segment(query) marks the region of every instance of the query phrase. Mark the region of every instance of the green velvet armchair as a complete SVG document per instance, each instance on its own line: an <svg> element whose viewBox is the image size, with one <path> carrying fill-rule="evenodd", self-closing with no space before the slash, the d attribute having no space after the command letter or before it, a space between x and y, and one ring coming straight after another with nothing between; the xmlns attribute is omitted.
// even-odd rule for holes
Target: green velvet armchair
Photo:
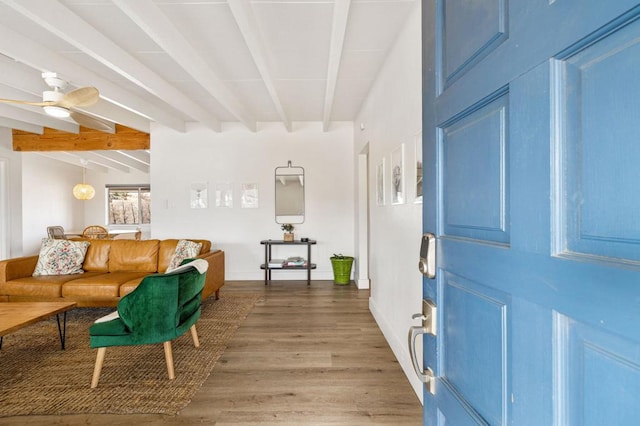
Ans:
<svg viewBox="0 0 640 426"><path fill-rule="evenodd" d="M130 293L121 298L117 306L117 311L97 320L89 329L91 348L98 348L97 356L91 384L92 389L97 387L107 347L112 346L125 346L163 343L166 363L169 379L175 379L171 341L190 330L195 347L200 347L195 325L201 314L201 295L204 285L208 263L201 259L188 259L179 267L168 273L149 275Z"/></svg>

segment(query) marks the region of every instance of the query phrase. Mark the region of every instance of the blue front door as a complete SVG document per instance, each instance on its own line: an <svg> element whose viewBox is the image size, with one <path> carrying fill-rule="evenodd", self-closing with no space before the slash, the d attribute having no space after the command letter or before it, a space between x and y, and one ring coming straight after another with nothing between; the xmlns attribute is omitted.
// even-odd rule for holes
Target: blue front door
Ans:
<svg viewBox="0 0 640 426"><path fill-rule="evenodd" d="M435 394L425 391L425 425L628 425L640 423L640 19L640 3L628 0L423 0L423 98L424 230L438 236L437 277L424 280L424 296L435 301L438 308L437 335L424 337L424 364L435 372Z"/></svg>

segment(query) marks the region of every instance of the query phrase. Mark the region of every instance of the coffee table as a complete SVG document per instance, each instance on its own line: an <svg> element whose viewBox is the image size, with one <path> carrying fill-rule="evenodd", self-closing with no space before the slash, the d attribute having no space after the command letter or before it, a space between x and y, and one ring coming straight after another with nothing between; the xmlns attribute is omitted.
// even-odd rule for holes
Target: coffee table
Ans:
<svg viewBox="0 0 640 426"><path fill-rule="evenodd" d="M61 348L65 350L66 320L66 315L67 311L75 307L76 302L8 302L4 303L0 303L0 350L2 347L2 337L19 329L38 322L55 314L61 343ZM61 326L59 314L63 312L63 323Z"/></svg>

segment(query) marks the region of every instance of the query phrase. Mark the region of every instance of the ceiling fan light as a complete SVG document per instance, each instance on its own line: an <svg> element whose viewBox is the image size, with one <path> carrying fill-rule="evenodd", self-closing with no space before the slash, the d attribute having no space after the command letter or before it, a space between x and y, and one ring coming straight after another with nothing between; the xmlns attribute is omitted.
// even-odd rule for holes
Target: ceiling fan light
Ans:
<svg viewBox="0 0 640 426"><path fill-rule="evenodd" d="M48 106L44 106L43 108L46 114L58 118L68 118L70 115L70 111L66 108L58 106L52 105Z"/></svg>
<svg viewBox="0 0 640 426"><path fill-rule="evenodd" d="M95 190L91 184L80 183L75 185L72 191L75 198L79 200L88 200L92 199L95 195Z"/></svg>

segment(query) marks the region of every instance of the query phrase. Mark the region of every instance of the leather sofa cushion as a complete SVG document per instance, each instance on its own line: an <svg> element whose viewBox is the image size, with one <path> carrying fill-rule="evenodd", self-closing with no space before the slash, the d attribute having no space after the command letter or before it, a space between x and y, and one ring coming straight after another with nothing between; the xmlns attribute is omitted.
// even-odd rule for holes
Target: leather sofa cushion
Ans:
<svg viewBox="0 0 640 426"><path fill-rule="evenodd" d="M180 239L167 239L160 241L159 247L158 260L158 272L163 273L165 272L170 263L178 243ZM200 252L200 254L207 253L211 250L211 243L209 240L191 239L185 238L188 240L193 241L197 243L201 243L202 245Z"/></svg>
<svg viewBox="0 0 640 426"><path fill-rule="evenodd" d="M66 283L74 280L80 277L90 278L100 274L94 273L86 273L84 274L49 276L30 276L14 279L3 284L2 289L3 294L11 296L35 296L45 298L57 298L62 297L62 286Z"/></svg>
<svg viewBox="0 0 640 426"><path fill-rule="evenodd" d="M90 242L83 264L83 268L85 271L96 272L109 272L109 254L112 241L111 240L91 239Z"/></svg>
<svg viewBox="0 0 640 426"><path fill-rule="evenodd" d="M155 239L151 240L112 240L109 256L109 272L143 272L152 273L157 271L158 265L158 252L159 240Z"/></svg>
<svg viewBox="0 0 640 426"><path fill-rule="evenodd" d="M138 277L140 278L133 279L124 283L120 286L120 292L119 296L122 297L134 290L140 283L144 277Z"/></svg>
<svg viewBox="0 0 640 426"><path fill-rule="evenodd" d="M111 272L98 275L85 279L74 280L63 284L61 293L63 297L84 297L88 296L95 297L119 297L120 289L121 284L136 279L140 280L148 274L144 272Z"/></svg>

